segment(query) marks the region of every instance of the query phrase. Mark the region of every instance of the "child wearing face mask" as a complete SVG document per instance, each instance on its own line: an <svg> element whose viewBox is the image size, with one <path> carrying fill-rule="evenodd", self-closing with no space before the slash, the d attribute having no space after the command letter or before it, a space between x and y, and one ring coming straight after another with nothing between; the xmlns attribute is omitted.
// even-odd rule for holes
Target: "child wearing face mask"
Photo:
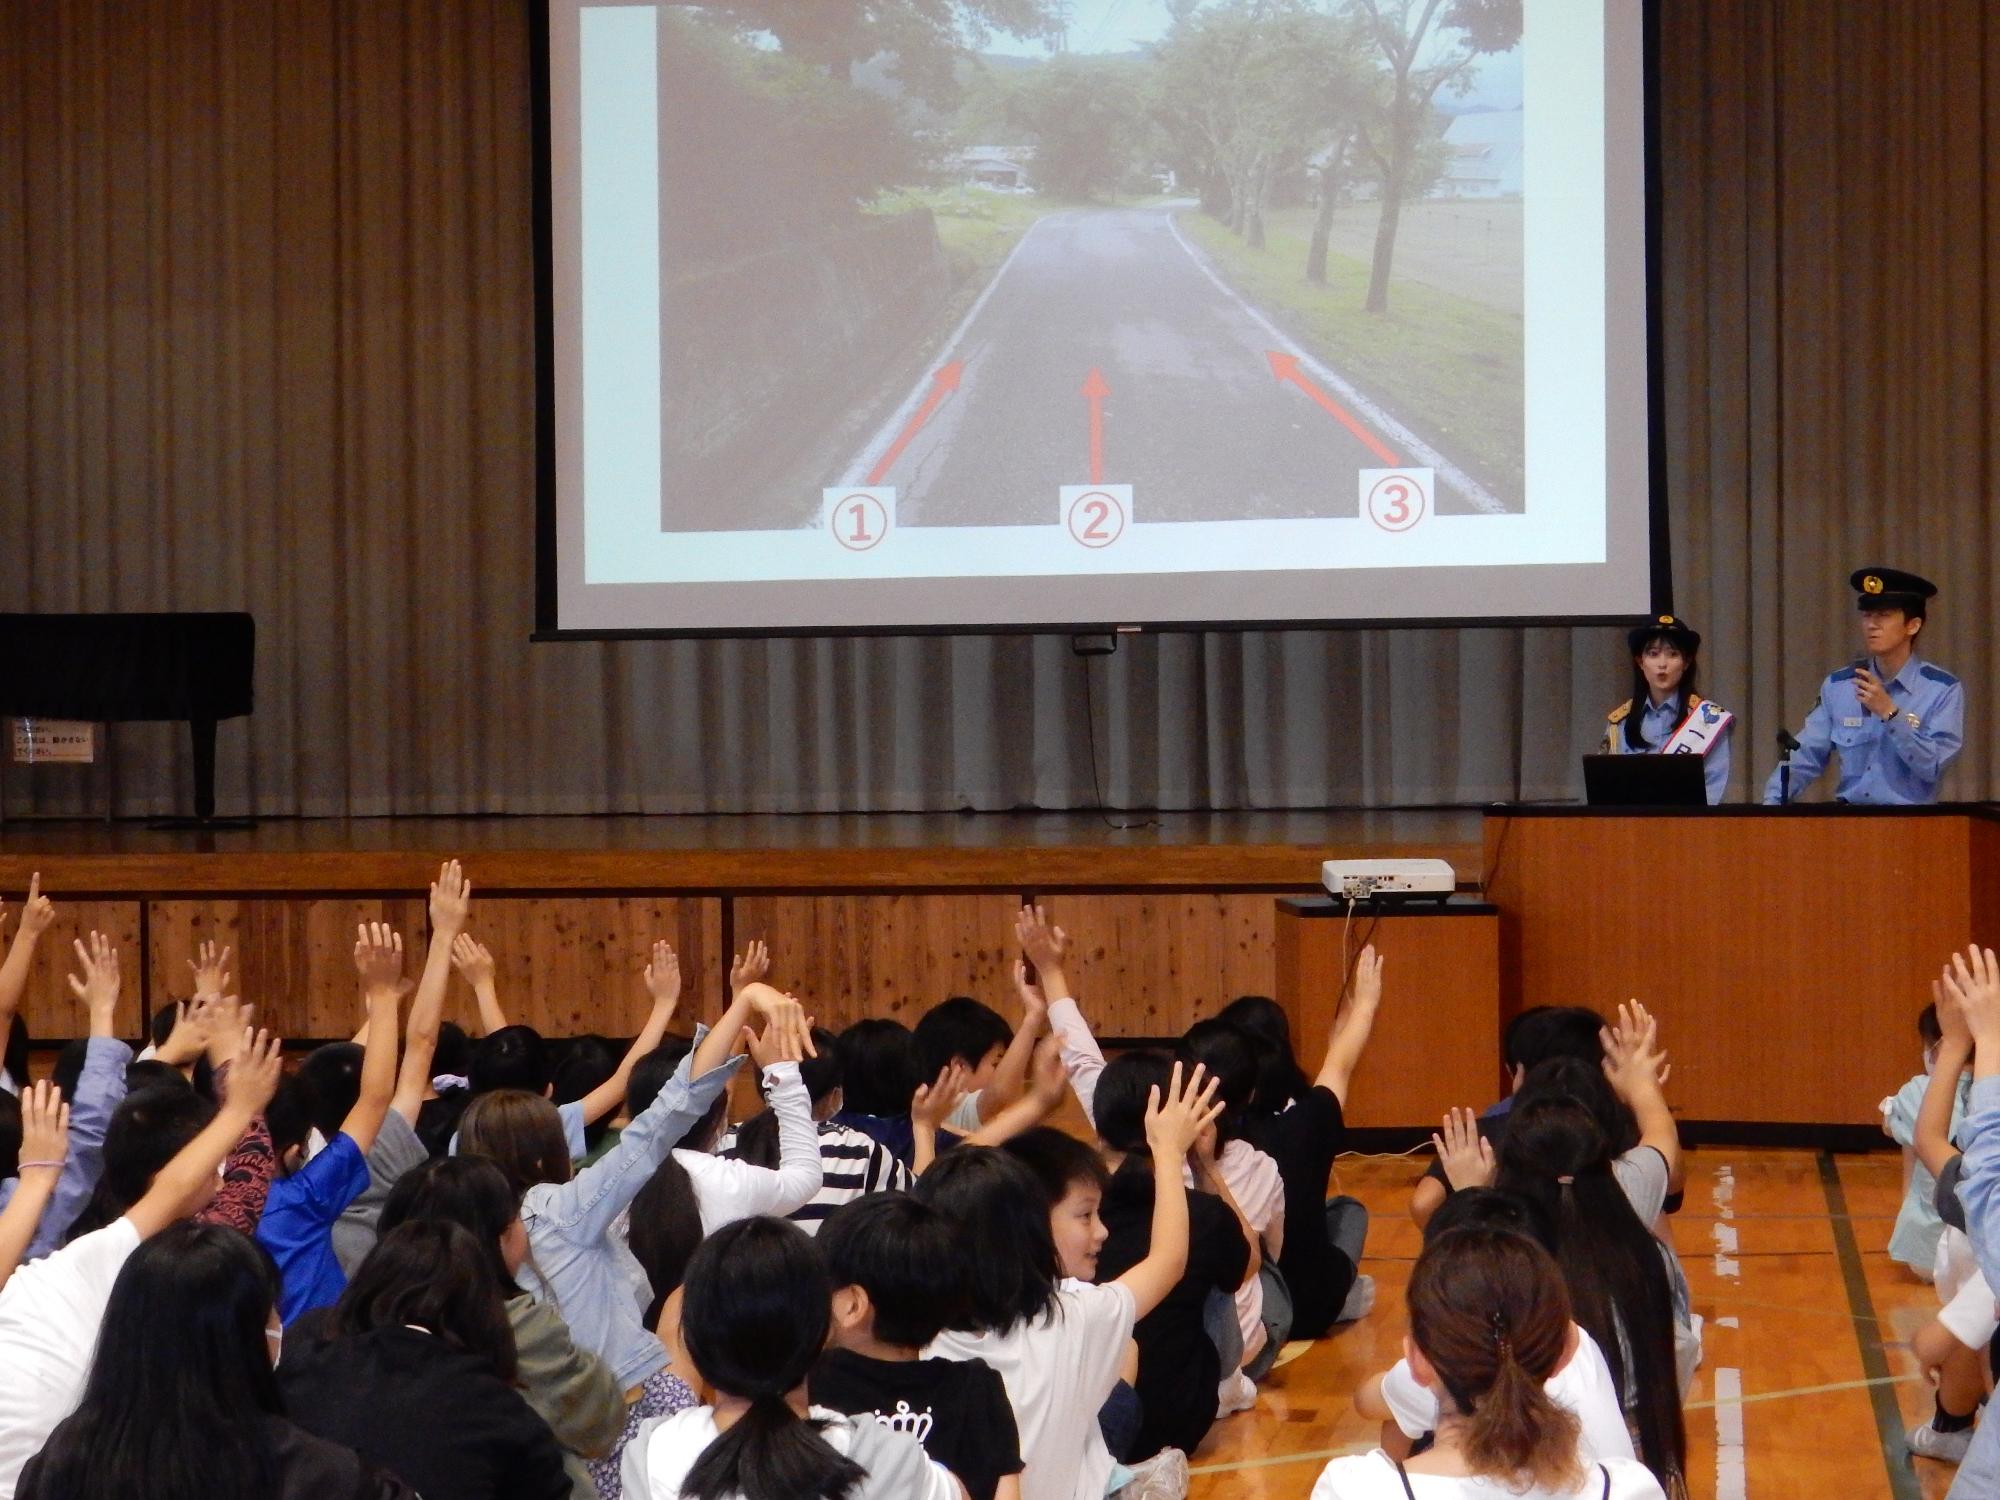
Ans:
<svg viewBox="0 0 2000 1500"><path fill-rule="evenodd" d="M1905 1192L1887 1249L1891 1259L1904 1265L1921 1281L1932 1282L1938 1245L1944 1226L1934 1207L1936 1180L1916 1152L1916 1120L1937 1059L1942 1033L1936 1004L1930 1004L1918 1015L1917 1028L1922 1046L1922 1069L1880 1104L1884 1131L1903 1148ZM1955 1140L1965 1112L1970 1076L1960 1076L1955 1090L1947 1136Z"/></svg>

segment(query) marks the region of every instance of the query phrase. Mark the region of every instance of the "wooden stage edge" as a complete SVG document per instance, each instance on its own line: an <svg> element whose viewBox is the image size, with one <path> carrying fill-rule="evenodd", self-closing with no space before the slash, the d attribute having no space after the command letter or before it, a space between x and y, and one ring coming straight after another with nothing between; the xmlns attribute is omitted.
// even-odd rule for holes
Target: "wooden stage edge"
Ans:
<svg viewBox="0 0 2000 1500"><path fill-rule="evenodd" d="M138 822L13 820L0 825L0 893L19 893L36 870L50 891L95 896L420 893L445 857L460 856L478 890L488 893L670 893L1005 890L1025 893L1100 890L1301 891L1317 887L1320 862L1335 857L1437 857L1452 863L1461 889L1478 889L1484 874L1480 808L1426 810L1203 813L1010 813L833 815L438 817L271 819L243 831L155 831Z"/></svg>

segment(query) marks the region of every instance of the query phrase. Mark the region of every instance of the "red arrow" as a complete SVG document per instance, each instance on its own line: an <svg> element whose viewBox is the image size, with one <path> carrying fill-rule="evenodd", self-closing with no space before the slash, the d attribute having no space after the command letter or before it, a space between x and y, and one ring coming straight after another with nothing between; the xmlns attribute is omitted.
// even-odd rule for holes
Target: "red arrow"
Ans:
<svg viewBox="0 0 2000 1500"><path fill-rule="evenodd" d="M1102 402L1110 389L1099 368L1093 366L1081 389L1089 404L1089 457L1090 481L1093 485L1102 483Z"/></svg>
<svg viewBox="0 0 2000 1500"><path fill-rule="evenodd" d="M1295 384L1317 404L1344 426L1387 467L1401 467L1401 462L1397 455L1347 411L1301 372L1298 357L1276 351L1266 351L1275 378L1281 382L1289 381Z"/></svg>
<svg viewBox="0 0 2000 1500"><path fill-rule="evenodd" d="M964 366L962 361L951 361L938 368L932 376L932 388L920 406L868 475L867 484L871 486L880 484L890 469L948 394L959 387Z"/></svg>

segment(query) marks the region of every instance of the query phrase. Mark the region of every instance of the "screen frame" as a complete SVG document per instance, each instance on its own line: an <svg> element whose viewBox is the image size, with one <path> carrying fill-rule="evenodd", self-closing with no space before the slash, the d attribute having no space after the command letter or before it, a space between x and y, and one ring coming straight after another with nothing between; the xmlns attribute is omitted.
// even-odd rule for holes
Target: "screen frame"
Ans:
<svg viewBox="0 0 2000 1500"><path fill-rule="evenodd" d="M1630 614L1486 615L1471 617L1191 620L1076 619L1064 622L963 622L885 626L562 627L559 622L555 293L550 0L528 0L531 108L535 403L535 604L531 642L783 638L895 638L941 636L1062 636L1158 634L1616 626L1631 623ZM1666 442L1664 308L1661 244L1663 226L1661 93L1659 72L1662 0L1640 0L1645 284L1643 294L1647 347L1644 364L1648 442L1647 530L1651 615L1674 613Z"/></svg>

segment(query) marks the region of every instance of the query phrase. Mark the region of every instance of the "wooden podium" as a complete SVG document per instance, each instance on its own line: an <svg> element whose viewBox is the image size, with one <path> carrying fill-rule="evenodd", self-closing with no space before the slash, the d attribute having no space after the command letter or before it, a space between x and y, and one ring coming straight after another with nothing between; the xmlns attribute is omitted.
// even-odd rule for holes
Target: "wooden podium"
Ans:
<svg viewBox="0 0 2000 1500"><path fill-rule="evenodd" d="M1372 942L1384 959L1384 997L1366 1054L1356 1074L1344 1114L1352 1127L1437 1127L1445 1111L1455 1105L1482 1109L1500 1095L1499 913L1491 903L1456 898L1445 904L1357 905L1350 921L1346 904L1322 897L1281 899L1277 904L1275 996L1290 1015L1296 1051L1308 1069L1316 1067L1353 964L1364 943Z"/></svg>
<svg viewBox="0 0 2000 1500"><path fill-rule="evenodd" d="M1502 911L1502 1016L1536 1003L1581 1004L1607 1011L1635 995L1657 1011L1673 1066L1669 1097L1683 1121L1864 1127L1880 1122L1876 1104L1919 1069L1917 1019L1943 961L1973 940L2000 946L2000 820L1991 808L1870 809L1820 804L1804 807L1671 810L1495 809L1485 820L1487 895Z"/></svg>

